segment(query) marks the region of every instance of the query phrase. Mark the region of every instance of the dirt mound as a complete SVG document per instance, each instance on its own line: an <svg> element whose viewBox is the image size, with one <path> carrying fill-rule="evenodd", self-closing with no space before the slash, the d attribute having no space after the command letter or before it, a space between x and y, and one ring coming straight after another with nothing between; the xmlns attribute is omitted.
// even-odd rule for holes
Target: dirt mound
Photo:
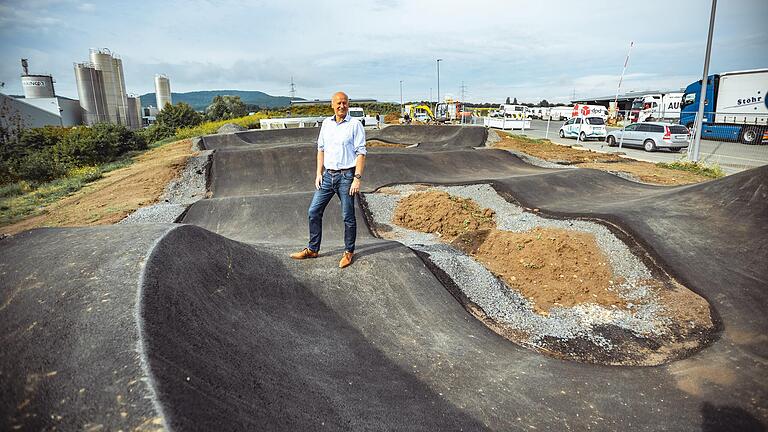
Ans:
<svg viewBox="0 0 768 432"><path fill-rule="evenodd" d="M547 221L531 226L531 215L521 215L526 230L512 230L508 209L478 192L480 201L492 208L481 208L466 191L457 190L458 197L447 191L428 186L409 186L381 188L378 204L368 208L386 208L381 203L394 199L394 209L387 220L394 223L391 227L373 217L376 232L382 234L382 227L389 227L384 236L395 240L402 239L425 252L433 263L448 263L448 267L439 267L449 279L441 279L446 285L464 283L461 294L454 294L468 311L500 335L554 357L600 364L621 365L657 365L684 357L706 345L711 337L714 327L707 301L665 275L663 271L652 272L605 238L601 232L561 226L549 226ZM439 234L438 242L445 242L483 266L502 283L494 289L494 282L477 277L470 266L456 268L458 262L441 254L440 249L424 248L423 238L408 240L408 230ZM498 222L505 229L496 229L495 212L501 217Z"/></svg>
<svg viewBox="0 0 768 432"><path fill-rule="evenodd" d="M552 306L571 307L579 304L594 303L608 307L626 307L626 302L618 295L616 281L606 257L597 245L593 235L551 228L537 228L522 233L498 230L474 231L461 235L452 242L453 246L474 257L493 273L532 301L537 312L546 313Z"/></svg>
<svg viewBox="0 0 768 432"><path fill-rule="evenodd" d="M443 239L449 241L464 233L476 230L492 228L496 226L493 219L495 212L489 209L481 209L473 200L454 196L442 191L416 192L401 200L395 211L393 222L404 227L422 232L435 233Z"/></svg>

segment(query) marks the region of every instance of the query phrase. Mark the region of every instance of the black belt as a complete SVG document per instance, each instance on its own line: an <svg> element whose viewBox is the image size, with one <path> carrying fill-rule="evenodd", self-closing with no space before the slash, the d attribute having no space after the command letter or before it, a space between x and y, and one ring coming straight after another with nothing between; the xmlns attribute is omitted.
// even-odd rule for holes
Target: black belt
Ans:
<svg viewBox="0 0 768 432"><path fill-rule="evenodd" d="M327 172L334 173L341 173L345 172L354 171L356 167L352 167L350 168L340 169L336 170L332 169L326 169Z"/></svg>

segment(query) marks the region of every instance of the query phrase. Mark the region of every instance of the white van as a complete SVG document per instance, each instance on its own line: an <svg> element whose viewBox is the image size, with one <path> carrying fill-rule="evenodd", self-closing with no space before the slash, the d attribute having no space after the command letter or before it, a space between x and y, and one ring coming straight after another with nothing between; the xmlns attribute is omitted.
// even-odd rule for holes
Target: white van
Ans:
<svg viewBox="0 0 768 432"><path fill-rule="evenodd" d="M551 107L546 115L543 119L550 119L556 121L558 121L566 118L570 118L572 114L573 108L572 106L559 106L555 107Z"/></svg>
<svg viewBox="0 0 768 432"><path fill-rule="evenodd" d="M349 115L354 118L358 119L362 124L364 126L375 126L379 123L375 117L366 116L363 108L359 107L349 107Z"/></svg>

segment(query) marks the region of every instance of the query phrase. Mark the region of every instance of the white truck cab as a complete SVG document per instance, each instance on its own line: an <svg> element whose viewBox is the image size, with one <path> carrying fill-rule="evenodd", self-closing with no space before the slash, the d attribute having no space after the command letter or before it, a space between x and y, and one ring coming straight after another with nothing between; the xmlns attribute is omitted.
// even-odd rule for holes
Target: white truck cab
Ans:
<svg viewBox="0 0 768 432"><path fill-rule="evenodd" d="M349 112L350 116L357 119L361 122L363 126L375 126L379 123L375 117L366 116L363 108L359 107L350 107Z"/></svg>

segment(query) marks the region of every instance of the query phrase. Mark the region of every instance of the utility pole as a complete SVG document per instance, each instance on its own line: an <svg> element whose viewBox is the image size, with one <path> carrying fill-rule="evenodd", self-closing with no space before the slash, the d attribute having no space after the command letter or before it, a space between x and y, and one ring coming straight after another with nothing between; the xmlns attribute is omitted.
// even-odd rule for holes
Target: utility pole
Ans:
<svg viewBox="0 0 768 432"><path fill-rule="evenodd" d="M464 116L463 114L465 110L465 93L466 87L464 84L464 80L463 82L462 80L460 90L461 88L461 101L459 117L460 115L460 124L464 124Z"/></svg>
<svg viewBox="0 0 768 432"><path fill-rule="evenodd" d="M700 153L700 143L704 120L704 113L708 76L708 72L710 60L713 34L717 0L712 0L711 12L706 50L703 73L701 84L701 89L699 97L699 104L698 113L696 119L695 133L693 145L689 153L690 158L692 162L698 162Z"/></svg>
<svg viewBox="0 0 768 432"><path fill-rule="evenodd" d="M438 106L436 105L440 103L440 70L439 65L442 60L443 59L438 59L436 60L437 68L437 101L435 107L435 112L437 107Z"/></svg>
<svg viewBox="0 0 768 432"><path fill-rule="evenodd" d="M615 116L614 119L618 117L618 108L617 101L624 75L627 68L630 57L631 52L633 45L633 41L631 41L628 53L626 57L622 72L620 78L617 89L616 95L614 101L614 112Z"/></svg>
<svg viewBox="0 0 768 432"><path fill-rule="evenodd" d="M402 118L403 114L403 92L402 90L403 80L401 80L399 81L400 85L400 115Z"/></svg>
<svg viewBox="0 0 768 432"><path fill-rule="evenodd" d="M296 90L295 89L295 84L292 76L291 75L290 90L289 92L290 96L290 100L293 101L295 97Z"/></svg>

